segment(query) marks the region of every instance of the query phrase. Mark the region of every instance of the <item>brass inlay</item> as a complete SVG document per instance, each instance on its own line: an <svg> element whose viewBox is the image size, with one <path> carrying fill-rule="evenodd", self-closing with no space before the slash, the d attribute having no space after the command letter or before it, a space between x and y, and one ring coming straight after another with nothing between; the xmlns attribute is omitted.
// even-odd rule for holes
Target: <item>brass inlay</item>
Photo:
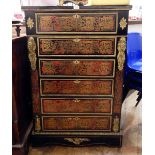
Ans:
<svg viewBox="0 0 155 155"><path fill-rule="evenodd" d="M86 35L84 36L77 36L77 38L74 37L76 36L61 36L61 37L56 35L51 37L52 36L41 36L43 37L39 36L39 37L36 35L33 36L37 37L38 51L38 56L43 57L49 57L48 53L47 55L43 54L45 55L40 54L40 46L39 39L49 39L54 40L61 39L59 40L64 39L73 39L73 42L75 38L76 40L79 39L79 37L80 37L80 40L83 39L87 39L85 40L92 39L112 39L116 40L114 42L115 45L113 46L115 47L114 50L114 54L110 55L106 54L107 55L94 55L96 54L88 55L74 55L75 58L76 57L95 57L93 56L98 57L115 57L116 55L117 38L118 37L120 36L90 36ZM58 55L52 55L53 57L57 56L55 57L66 57L66 55L61 55L62 54ZM73 55L67 55L68 57L72 57Z"/></svg>
<svg viewBox="0 0 155 155"><path fill-rule="evenodd" d="M89 99L90 100L94 99L98 100L101 99L99 100L104 99L102 100L106 99L110 99L111 101L110 105L112 106L110 106L111 108L109 113L82 113L83 115L87 114L86 115L90 114L88 115L104 115L102 114L111 115L112 114L113 104L113 98L108 98L104 97L106 98L86 98L74 99L73 102L78 103L79 103L83 100ZM72 114L70 113L65 113L67 112L61 113L56 112L58 113L48 113L43 111L43 101L44 99L48 99L50 98L41 98L41 113L44 114L48 114L52 115L55 114L53 115L58 114L58 115L61 114L66 114L64 115ZM64 99L64 100L71 99L69 98L51 98L49 99L51 100ZM79 115L80 113L71 113L73 114Z"/></svg>
<svg viewBox="0 0 155 155"><path fill-rule="evenodd" d="M76 75L66 75L68 76L64 75L43 75L41 72L41 61L51 60L51 61L56 59L50 59L44 58L46 59L40 58L39 61L39 76L42 77L61 77L59 76L64 77L80 77L78 78L83 77L88 77L88 75L86 76L82 76L78 75L74 76ZM115 63L116 65L115 59L86 59L88 60L84 59L79 59L72 62L76 65L77 65L82 61L102 61L100 60L109 61L113 61L114 62L113 67L113 71L112 75L108 76L104 76L104 79L106 77L110 77L114 78L115 76L115 66L116 68ZM61 61L68 60L66 61L70 61L73 59L57 59L57 60ZM92 77L96 78L100 78L103 76L99 76L95 75L97 76L91 76L92 79Z"/></svg>
<svg viewBox="0 0 155 155"><path fill-rule="evenodd" d="M53 132L54 136L55 134L59 134L61 132L65 131L64 134L65 135L66 133L67 135L67 131L65 130L56 130L44 129L44 125L43 120L44 118L48 118L52 117L50 118L54 117L52 118L56 117L59 118L60 117L64 118L62 117L66 118L65 117L67 118L68 117L69 120L73 120L71 119L75 120L79 120L81 118L77 117L71 118L70 116L52 116L46 115L48 116L43 116L41 117L42 119L41 118L42 122L42 131L46 131L46 132L50 131L51 135ZM92 118L96 117L100 117L109 118L110 120L108 129L103 129L102 131L111 131L112 125L111 127L112 123L112 117L110 116L98 116L94 115L96 116L91 117L93 116L82 116L82 118L87 117ZM82 133L82 131L86 134L87 132L91 131L92 132L96 132L94 131L98 132L102 130L86 130L86 131L82 130L79 130L77 131L79 132L76 132L77 130L70 130L68 133L69 133L72 134L77 133L78 134L77 135Z"/></svg>
<svg viewBox="0 0 155 155"><path fill-rule="evenodd" d="M73 100L75 103L79 103L81 101L79 99L75 99Z"/></svg>
<svg viewBox="0 0 155 155"><path fill-rule="evenodd" d="M81 82L79 80L75 80L74 82L75 84L79 84Z"/></svg>
<svg viewBox="0 0 155 155"><path fill-rule="evenodd" d="M61 131L55 132L47 132L49 131L44 132L40 131L42 132L38 132L32 131L32 134L35 135L57 135L61 136L64 135L62 136L66 135L70 136L71 135L76 136L74 135L78 136L76 135L83 136L87 136L85 135L89 136L93 136L91 135L98 136L106 136L113 135L111 136L119 135L117 136L122 135L122 131L118 132L119 133L109 132L98 132L100 131L96 132L93 131L89 132L90 131L84 132L65 132L67 131L63 132L59 132Z"/></svg>
<svg viewBox="0 0 155 155"><path fill-rule="evenodd" d="M118 52L117 58L118 62L118 68L120 71L123 70L125 60L125 56L126 44L126 38L125 37L121 37L118 43L118 48L117 46Z"/></svg>
<svg viewBox="0 0 155 155"><path fill-rule="evenodd" d="M119 130L119 117L117 116L116 115L113 121L113 130L114 132L118 132Z"/></svg>
<svg viewBox="0 0 155 155"><path fill-rule="evenodd" d="M112 81L112 93L109 95L96 95L98 94L94 95L90 95L93 96L99 97L104 96L108 97L109 96L113 97L114 95L114 80L112 79L101 79L104 81L108 81L106 80L110 81L108 80ZM54 94L52 94L43 94L42 89L42 81L46 81L46 79L40 79L40 95L43 96L50 96ZM88 80L99 80L97 79L84 79L86 80L82 79L79 79L72 82L79 84L81 82L79 81L85 80L83 81ZM70 97L71 96L88 96L86 95L81 95L73 94L69 94ZM63 96L69 96L65 94L61 94L62 97ZM55 94L54 95L55 97L60 95L60 94ZM52 81L53 80L58 80L56 79L47 79ZM64 80L69 80L67 79L61 79Z"/></svg>
<svg viewBox="0 0 155 155"><path fill-rule="evenodd" d="M71 142L76 145L79 145L83 142L89 142L91 140L87 138L64 138L64 140Z"/></svg>
<svg viewBox="0 0 155 155"><path fill-rule="evenodd" d="M39 116L37 115L36 114L35 121L35 131L39 132L41 129L41 121Z"/></svg>
<svg viewBox="0 0 155 155"><path fill-rule="evenodd" d="M120 20L120 24L119 22L121 28L122 28L123 31L126 27L127 25L126 19L124 17Z"/></svg>
<svg viewBox="0 0 155 155"><path fill-rule="evenodd" d="M35 13L36 25L36 34L78 34L76 33L81 34L86 34L84 33L91 34L117 34L118 28L118 14L117 12L103 13L78 13L79 17L81 16L79 15L96 15L94 14L101 15L101 14L104 15L109 14L114 15L116 16L115 27L116 25L115 30L115 31L98 32L77 32L79 31L75 32L62 32L64 31L60 32L44 32L38 31L38 15L56 15L54 16L58 15L62 15L61 14L66 15L70 15L74 14L69 12L67 13L60 13L62 14L58 13ZM77 18L78 18L76 14L75 16ZM83 9L82 9L83 11L85 10Z"/></svg>
<svg viewBox="0 0 155 155"><path fill-rule="evenodd" d="M27 20L27 27L30 29L32 29L34 25L33 19L30 18L30 16Z"/></svg>
<svg viewBox="0 0 155 155"><path fill-rule="evenodd" d="M36 45L35 41L33 37L29 37L28 41L28 45L26 46L28 46L28 50L29 54L28 55L31 65L31 68L34 72L36 69L36 62L37 58L36 57Z"/></svg>

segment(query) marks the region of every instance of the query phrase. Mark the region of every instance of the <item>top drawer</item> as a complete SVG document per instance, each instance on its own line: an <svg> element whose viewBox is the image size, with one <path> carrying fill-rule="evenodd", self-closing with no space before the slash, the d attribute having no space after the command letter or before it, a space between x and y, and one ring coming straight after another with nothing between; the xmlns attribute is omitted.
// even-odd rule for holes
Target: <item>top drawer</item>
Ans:
<svg viewBox="0 0 155 155"><path fill-rule="evenodd" d="M125 33L126 34L127 19L123 16L121 20L118 13L119 12L113 12L85 13L48 13L42 12L44 13L37 13L33 12L30 14L26 14L26 18L27 34L76 34L78 31L78 34L83 34L87 33L96 34L117 34L122 29Z"/></svg>

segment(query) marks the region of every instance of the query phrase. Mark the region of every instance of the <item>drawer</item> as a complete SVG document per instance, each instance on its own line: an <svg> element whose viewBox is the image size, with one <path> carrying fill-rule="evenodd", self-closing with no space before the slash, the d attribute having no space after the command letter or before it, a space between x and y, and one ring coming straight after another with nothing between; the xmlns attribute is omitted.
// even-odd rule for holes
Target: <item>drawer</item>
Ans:
<svg viewBox="0 0 155 155"><path fill-rule="evenodd" d="M112 110L113 100L112 98L86 98L88 99L81 98L77 98L73 99L69 98L42 98L41 101L41 108L42 114L102 114L112 114Z"/></svg>
<svg viewBox="0 0 155 155"><path fill-rule="evenodd" d="M55 36L51 37L39 37L37 38L38 48L38 55L41 56L66 56L93 56L97 57L102 56L111 57L116 56L116 45L117 37L111 36L108 37L104 36L63 36Z"/></svg>
<svg viewBox="0 0 155 155"><path fill-rule="evenodd" d="M43 116L42 119L42 127L43 131L78 131L110 131L111 129L111 116L81 116L77 117L71 116Z"/></svg>
<svg viewBox="0 0 155 155"><path fill-rule="evenodd" d="M35 13L36 23L36 33L39 34L46 34L63 33L61 32L67 33L71 33L78 32L82 34L83 33L89 32L94 33L98 33L96 32L103 34L108 33L115 34L117 33L118 21L118 13L114 12L110 12L112 13Z"/></svg>
<svg viewBox="0 0 155 155"><path fill-rule="evenodd" d="M72 79L41 79L40 82L40 92L41 96L79 96L91 95L94 96L113 96L113 92L114 80L110 79L99 80L93 79Z"/></svg>
<svg viewBox="0 0 155 155"><path fill-rule="evenodd" d="M108 77L114 77L115 73L115 60L113 59L87 59L89 60L83 59L43 59L39 59L39 66L40 76L43 77L60 77L64 76L69 77L89 77L87 76L96 77L101 77L99 78Z"/></svg>

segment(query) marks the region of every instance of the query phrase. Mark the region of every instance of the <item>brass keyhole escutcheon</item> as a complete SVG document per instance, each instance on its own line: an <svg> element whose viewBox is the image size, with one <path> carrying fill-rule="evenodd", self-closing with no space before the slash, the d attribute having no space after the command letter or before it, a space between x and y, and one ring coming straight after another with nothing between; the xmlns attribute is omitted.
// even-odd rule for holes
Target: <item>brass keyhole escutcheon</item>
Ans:
<svg viewBox="0 0 155 155"><path fill-rule="evenodd" d="M76 65L77 65L81 62L78 60L76 60L72 62Z"/></svg>

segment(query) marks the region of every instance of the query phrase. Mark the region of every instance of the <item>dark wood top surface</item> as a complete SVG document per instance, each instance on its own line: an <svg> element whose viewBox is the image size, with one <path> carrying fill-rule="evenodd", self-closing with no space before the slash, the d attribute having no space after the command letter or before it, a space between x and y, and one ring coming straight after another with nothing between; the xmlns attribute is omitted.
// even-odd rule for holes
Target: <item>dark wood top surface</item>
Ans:
<svg viewBox="0 0 155 155"><path fill-rule="evenodd" d="M105 5L103 6L80 6L79 9L74 9L73 6L22 6L21 9L25 11L45 11L43 10L47 11L60 10L58 11L63 10L71 10L77 12L75 11L84 10L89 10L91 9L96 10L100 10L98 9L105 10L103 9L108 10L129 10L133 7L130 5Z"/></svg>

